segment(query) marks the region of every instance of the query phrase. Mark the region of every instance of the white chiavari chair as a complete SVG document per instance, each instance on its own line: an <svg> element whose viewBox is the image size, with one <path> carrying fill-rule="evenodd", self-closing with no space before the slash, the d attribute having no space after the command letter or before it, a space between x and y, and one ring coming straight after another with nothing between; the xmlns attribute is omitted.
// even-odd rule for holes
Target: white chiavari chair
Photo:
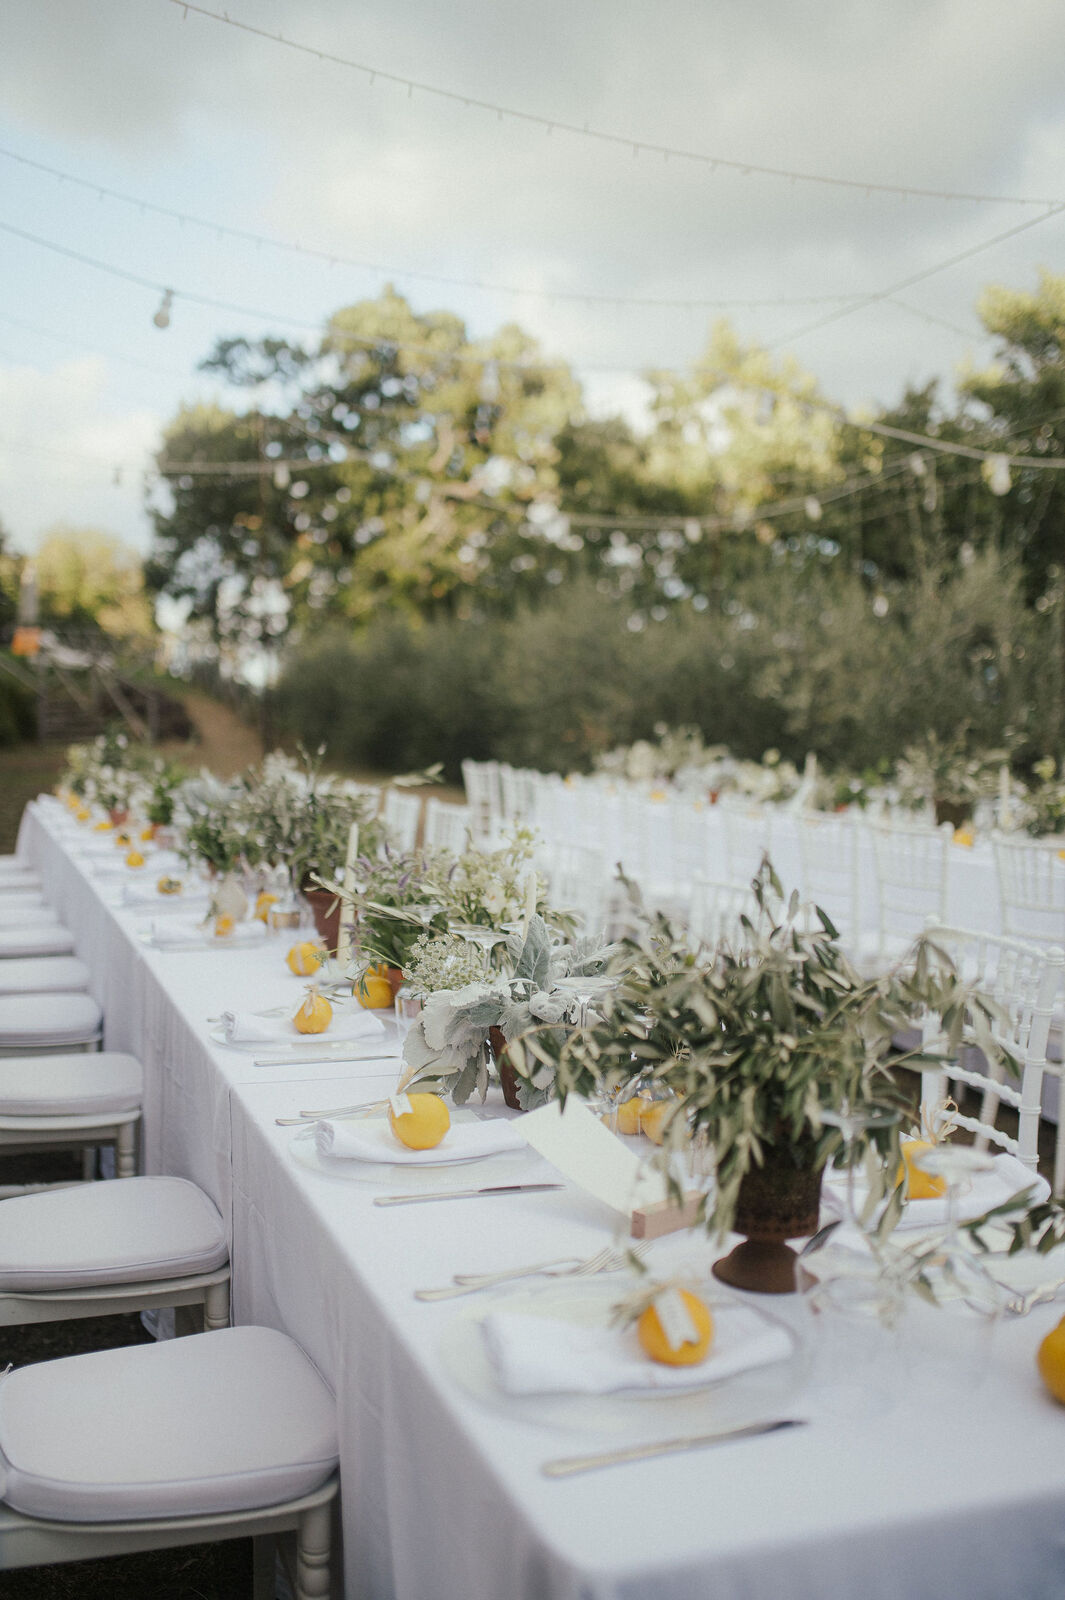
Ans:
<svg viewBox="0 0 1065 1600"><path fill-rule="evenodd" d="M405 851L413 850L417 842L422 810L422 797L390 786L385 791L381 814L381 818L391 835L398 849Z"/></svg>
<svg viewBox="0 0 1065 1600"><path fill-rule="evenodd" d="M1065 945L1065 859L1062 854L1065 841L1020 838L995 832L991 836L996 871L1002 932L1016 937L1054 946Z"/></svg>
<svg viewBox="0 0 1065 1600"><path fill-rule="evenodd" d="M471 817L469 807L447 803L434 796L427 799L425 807L423 841L426 849L446 851L454 855L460 855L468 848Z"/></svg>
<svg viewBox="0 0 1065 1600"><path fill-rule="evenodd" d="M877 884L877 926L873 939L861 941L860 963L865 970L879 971L901 957L932 915L942 922L946 920L948 872L953 830L949 823L937 828L878 818L869 822Z"/></svg>

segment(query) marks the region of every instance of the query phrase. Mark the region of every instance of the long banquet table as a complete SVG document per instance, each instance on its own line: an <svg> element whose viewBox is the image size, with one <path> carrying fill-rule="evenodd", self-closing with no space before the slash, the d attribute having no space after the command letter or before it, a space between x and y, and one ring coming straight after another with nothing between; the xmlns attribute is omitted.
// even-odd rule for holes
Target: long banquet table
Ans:
<svg viewBox="0 0 1065 1600"><path fill-rule="evenodd" d="M466 1302L423 1304L412 1298L415 1287L446 1283L454 1271L486 1271L549 1257L590 1254L611 1239L612 1213L569 1185L554 1193L375 1210L374 1193L397 1188L393 1172L378 1184L329 1178L292 1159L293 1131L274 1122L312 1103L328 1106L385 1093L395 1085L395 1055L358 1063L257 1068L252 1054L213 1043L207 1019L227 1007L251 1008L298 1000L301 985L283 968L283 943L213 954L159 951L141 942L147 914L112 906L114 878L96 878L77 852L84 841L54 803L44 797L26 810L19 842L76 939L106 1014L106 1047L133 1050L146 1065L145 1167L193 1178L216 1200L231 1225L235 1320L279 1327L301 1342L336 1393L340 1421L344 1592L350 1600L823 1600L1051 1598L1065 1594L1065 1411L1045 1394L1034 1371L1034 1351L1061 1311L1047 1306L1000 1328L987 1381L971 1396L931 1378L933 1356L950 1365L950 1318L922 1323L930 1368L922 1375L921 1349L881 1415L859 1417L819 1410L816 1389L788 1408L811 1422L789 1432L557 1481L541 1475L543 1461L626 1442L583 1427L541 1423L465 1392L442 1357L441 1340ZM666 1262L692 1243L674 1238L654 1247Z"/></svg>

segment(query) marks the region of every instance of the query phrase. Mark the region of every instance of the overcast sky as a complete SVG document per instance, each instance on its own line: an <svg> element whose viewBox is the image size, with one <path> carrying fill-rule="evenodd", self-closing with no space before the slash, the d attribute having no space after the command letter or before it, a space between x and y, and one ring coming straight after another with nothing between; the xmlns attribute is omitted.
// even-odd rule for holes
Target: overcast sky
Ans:
<svg viewBox="0 0 1065 1600"><path fill-rule="evenodd" d="M178 292L169 330L152 326L159 294L0 230L0 520L23 549L57 521L102 527L145 549L142 475L163 424L181 401L222 395L195 367L220 335L299 332L281 317L315 323L392 280L420 311L446 306L464 315L473 336L515 319L580 372L591 409L639 414L642 369L695 360L713 315L729 314L743 337L789 351L846 405L894 402L906 386L991 358L973 307L987 281L1034 288L1039 266L1065 272L1065 213L904 291L910 308L878 301L815 331L801 332L833 306L790 304L727 310L592 304L544 297L577 293L703 302L874 294L1044 212L1037 206L897 196L739 172L608 144L430 96L323 61L156 0L6 0L0 33L0 223ZM395 0L373 7L349 0L203 0L208 8L330 53L496 105L671 148L867 183L1065 200L1065 7L1056 0L732 0ZM145 213L10 159L12 154L161 206L367 263L334 266ZM181 291L242 305L263 317L213 310L183 301ZM487 291L435 279L485 280L541 294Z"/></svg>

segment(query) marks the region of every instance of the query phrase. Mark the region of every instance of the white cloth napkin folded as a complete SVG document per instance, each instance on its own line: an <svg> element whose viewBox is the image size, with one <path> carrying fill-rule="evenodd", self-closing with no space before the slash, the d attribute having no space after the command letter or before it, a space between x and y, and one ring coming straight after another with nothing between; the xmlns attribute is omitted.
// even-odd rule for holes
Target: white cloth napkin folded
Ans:
<svg viewBox="0 0 1065 1600"><path fill-rule="evenodd" d="M260 942L266 935L265 925L255 920L236 924L231 933L221 938L214 937L211 925L198 920L182 919L151 923L151 938L153 943L160 948L185 946L199 943L208 946L222 947L236 945L245 946Z"/></svg>
<svg viewBox="0 0 1065 1600"><path fill-rule="evenodd" d="M372 1039L385 1033L383 1022L371 1012L363 1009L344 1011L335 1008L328 1030L318 1035L301 1035L292 1021L299 1003L293 1000L292 1015L264 1016L251 1012L223 1011L222 1026L228 1043L290 1043L302 1039L308 1042Z"/></svg>
<svg viewBox="0 0 1065 1600"><path fill-rule="evenodd" d="M623 1330L602 1325L589 1326L517 1312L497 1311L486 1314L481 1325L486 1352L502 1389L511 1396L556 1393L604 1394L624 1390L671 1390L697 1387L788 1358L793 1348L789 1334L779 1325L768 1323L755 1311L743 1305L725 1304L713 1307L715 1330L709 1355L700 1365L672 1368L652 1361L639 1348L634 1327Z"/></svg>
<svg viewBox="0 0 1065 1600"><path fill-rule="evenodd" d="M1043 1203L1050 1195L1050 1184L1007 1151L994 1157L994 1171L974 1175L970 1187L961 1189L957 1197L956 1214L959 1223L969 1221L1002 1204L1021 1190L1034 1186L1031 1203ZM944 1226L948 1217L948 1204L945 1197L912 1199L907 1202L897 1227L902 1230ZM822 1204L831 1215L839 1216L845 1214L846 1174L841 1172L828 1172L822 1188ZM856 1174L855 1187L855 1209L860 1216L867 1190L863 1179Z"/></svg>
<svg viewBox="0 0 1065 1600"><path fill-rule="evenodd" d="M453 1123L439 1145L429 1150L411 1150L401 1144L391 1130L386 1116L355 1121L321 1121L316 1124L315 1141L319 1155L376 1163L420 1165L460 1162L529 1148L514 1122L499 1119L483 1122Z"/></svg>
<svg viewBox="0 0 1065 1600"><path fill-rule="evenodd" d="M121 902L129 906L157 905L161 908L167 908L176 902L185 905L201 902L207 900L207 891L205 887L197 885L192 888L184 887L181 893L168 896L160 894L157 886L158 878L167 874L156 872L150 882L141 880L125 882L122 887Z"/></svg>

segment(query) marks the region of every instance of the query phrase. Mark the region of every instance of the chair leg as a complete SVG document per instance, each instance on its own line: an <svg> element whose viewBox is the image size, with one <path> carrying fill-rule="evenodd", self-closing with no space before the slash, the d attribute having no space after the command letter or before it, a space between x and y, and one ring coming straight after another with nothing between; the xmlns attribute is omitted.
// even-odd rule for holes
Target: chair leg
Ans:
<svg viewBox="0 0 1065 1600"><path fill-rule="evenodd" d="M1065 1193L1065 1131L1062 1126L1062 1116L1065 1111L1065 1080L1059 1080L1059 1098L1058 1121L1056 1126L1053 1183L1053 1196L1060 1199Z"/></svg>
<svg viewBox="0 0 1065 1600"><path fill-rule="evenodd" d="M116 1154L116 1176L121 1179L136 1176L136 1123L125 1123L118 1126L115 1146Z"/></svg>
<svg viewBox="0 0 1065 1600"><path fill-rule="evenodd" d="M252 1600L275 1600L276 1590L277 1549L275 1539L270 1535L263 1535L253 1539L253 1583Z"/></svg>
<svg viewBox="0 0 1065 1600"><path fill-rule="evenodd" d="M203 1316L204 1331L215 1331L228 1327L230 1318L229 1280L225 1282L208 1288L205 1294Z"/></svg>
<svg viewBox="0 0 1065 1600"><path fill-rule="evenodd" d="M332 1504L328 1503L308 1510L301 1518L298 1532L296 1574L296 1600L323 1600L330 1592L330 1565Z"/></svg>

